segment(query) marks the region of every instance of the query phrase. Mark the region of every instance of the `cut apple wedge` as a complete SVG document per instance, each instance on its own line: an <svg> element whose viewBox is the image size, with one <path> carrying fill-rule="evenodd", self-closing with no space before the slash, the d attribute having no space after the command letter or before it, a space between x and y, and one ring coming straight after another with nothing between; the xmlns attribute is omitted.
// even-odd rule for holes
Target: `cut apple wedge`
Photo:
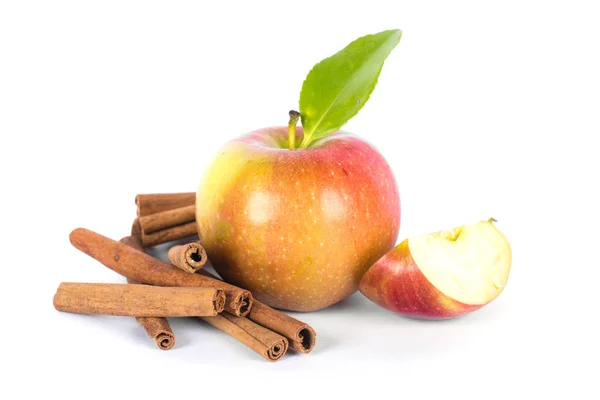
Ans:
<svg viewBox="0 0 600 400"><path fill-rule="evenodd" d="M511 267L512 259L511 247L507 239L494 225L494 218L484 221L447 230L414 237L403 241L376 262L361 279L360 290L370 300L387 309L408 316L431 319L449 318L463 315L478 309L495 299L503 290L507 282Z"/></svg>

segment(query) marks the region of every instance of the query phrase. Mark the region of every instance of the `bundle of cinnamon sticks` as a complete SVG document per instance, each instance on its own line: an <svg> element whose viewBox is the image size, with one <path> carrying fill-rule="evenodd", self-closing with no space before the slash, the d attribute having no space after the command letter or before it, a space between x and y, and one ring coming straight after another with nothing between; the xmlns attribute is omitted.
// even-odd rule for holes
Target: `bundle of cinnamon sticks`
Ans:
<svg viewBox="0 0 600 400"><path fill-rule="evenodd" d="M308 325L253 299L249 291L226 283L203 268L209 260L202 244L192 239L197 234L195 218L195 193L174 193L170 194L143 194L136 196L137 216L133 223L130 235L116 241L84 228L77 228L70 235L70 242L77 248L111 269L127 278L126 284L61 283L54 298L56 310L76 313L133 316L163 351L172 348L175 343L175 336L166 317L197 317L236 339L268 360L275 361L285 355L289 348L307 354L315 347L316 332ZM186 238L192 240L183 245L173 245L168 252L169 264L146 253L145 249L156 245Z"/></svg>

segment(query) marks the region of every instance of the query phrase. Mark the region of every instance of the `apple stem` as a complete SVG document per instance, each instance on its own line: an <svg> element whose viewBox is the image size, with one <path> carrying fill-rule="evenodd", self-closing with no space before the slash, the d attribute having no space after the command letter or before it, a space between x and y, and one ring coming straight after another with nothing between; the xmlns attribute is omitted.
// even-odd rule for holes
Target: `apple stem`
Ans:
<svg viewBox="0 0 600 400"><path fill-rule="evenodd" d="M291 149L295 149L295 140L296 126L300 117L300 113L298 111L293 110L289 111L289 117L290 117L288 126L288 130L289 148Z"/></svg>

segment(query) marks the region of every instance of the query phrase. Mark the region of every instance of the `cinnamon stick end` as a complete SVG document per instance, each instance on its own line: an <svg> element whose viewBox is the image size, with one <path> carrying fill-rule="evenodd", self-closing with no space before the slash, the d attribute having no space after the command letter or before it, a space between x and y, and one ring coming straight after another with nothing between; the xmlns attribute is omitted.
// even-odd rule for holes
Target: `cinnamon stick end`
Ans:
<svg viewBox="0 0 600 400"><path fill-rule="evenodd" d="M189 244L185 245L180 245L172 246L169 250L167 254L167 259L168 257L170 263L186 272L193 274L196 270L187 263L184 256L185 250L189 245Z"/></svg>
<svg viewBox="0 0 600 400"><path fill-rule="evenodd" d="M173 333L171 332L166 331L162 331L160 332L159 332L155 339L157 345L159 349L164 350L168 350L174 347L175 343L175 337Z"/></svg>
<svg viewBox="0 0 600 400"><path fill-rule="evenodd" d="M306 325L298 331L296 336L298 340L291 340L290 345L293 349L302 353L307 354L311 352L314 347L316 343L316 333L312 327Z"/></svg>
<svg viewBox="0 0 600 400"><path fill-rule="evenodd" d="M252 294L248 291L244 290L240 292L235 291L235 292L229 294L234 296L226 305L225 310L236 316L243 317L247 316L250 312L253 304L253 299Z"/></svg>
<svg viewBox="0 0 600 400"><path fill-rule="evenodd" d="M140 195L136 195L135 198L135 203L136 207L137 217L139 217L141 216L140 203L139 199Z"/></svg>
<svg viewBox="0 0 600 400"><path fill-rule="evenodd" d="M267 349L266 356L265 358L270 361L273 362L278 360L285 355L287 351L289 346L289 342L285 337L281 337L281 340L278 341L271 345L271 347Z"/></svg>
<svg viewBox="0 0 600 400"><path fill-rule="evenodd" d="M69 238L71 244L76 248L87 254L88 247L84 238L87 234L88 230L84 228L76 228L70 233Z"/></svg>
<svg viewBox="0 0 600 400"><path fill-rule="evenodd" d="M60 284L59 287L53 297L53 304L54 308L58 311L61 311L61 307L62 301L60 290Z"/></svg>
<svg viewBox="0 0 600 400"><path fill-rule="evenodd" d="M226 303L226 296L223 290L216 290L213 298L213 302L216 313L217 314L218 314L224 311Z"/></svg>
<svg viewBox="0 0 600 400"><path fill-rule="evenodd" d="M183 256L187 264L191 267L196 271L201 268L205 265L208 259L207 254L203 246L196 242L194 242L184 247L184 251Z"/></svg>

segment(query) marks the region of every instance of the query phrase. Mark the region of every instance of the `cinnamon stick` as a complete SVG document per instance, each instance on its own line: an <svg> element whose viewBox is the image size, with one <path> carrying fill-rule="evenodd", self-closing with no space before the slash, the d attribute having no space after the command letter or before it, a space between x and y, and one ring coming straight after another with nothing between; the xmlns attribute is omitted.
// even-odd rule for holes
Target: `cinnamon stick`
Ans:
<svg viewBox="0 0 600 400"><path fill-rule="evenodd" d="M136 231L136 225L134 220L134 224L132 227L132 235L128 237L125 237L120 240L120 243L122 243L133 248L134 249L140 252L144 253L144 248L141 241L141 237L137 235L136 234L135 229ZM131 283L140 283L136 281L135 281ZM133 279L127 278L129 280L128 281ZM137 222L137 217L136 220Z"/></svg>
<svg viewBox="0 0 600 400"><path fill-rule="evenodd" d="M70 233L70 240L73 246L97 260L107 267L128 278L151 285L175 287L210 287L224 291L226 298L225 310L237 316L246 316L251 309L253 300L250 292L228 284L220 280L197 274L188 273L142 252L130 246L140 246L135 237L124 237L120 243L90 230L78 228Z"/></svg>
<svg viewBox="0 0 600 400"><path fill-rule="evenodd" d="M156 194L138 194L135 199L138 217L142 217L148 215L158 213L164 211L195 204L195 200L196 194L192 192L186 193L178 193Z"/></svg>
<svg viewBox="0 0 600 400"><path fill-rule="evenodd" d="M142 229L139 220L139 218L135 218L132 224L131 231L131 235L137 237L141 239L142 233ZM140 242L141 249L143 249L143 247L141 241Z"/></svg>
<svg viewBox="0 0 600 400"><path fill-rule="evenodd" d="M302 353L307 354L312 351L316 343L316 333L311 326L288 315L274 309L255 299L254 298L253 306L247 317L258 324L284 336L289 340L289 346L294 349ZM201 270L199 273L205 276L218 279L216 276L205 270Z"/></svg>
<svg viewBox="0 0 600 400"><path fill-rule="evenodd" d="M222 290L202 287L197 288L181 287L159 287L137 284L74 283L64 282L59 285L54 298L54 306L59 311L83 314L90 314L143 317L155 317L214 316L224 310L225 296Z"/></svg>
<svg viewBox="0 0 600 400"><path fill-rule="evenodd" d="M144 233L148 234L168 228L186 223L195 221L195 214L196 208L194 204L191 205L177 208L139 217L139 222Z"/></svg>
<svg viewBox="0 0 600 400"><path fill-rule="evenodd" d="M253 307L248 316L249 319L265 327L286 337L289 341L289 345L295 350L305 354L310 353L316 344L316 333L312 327L307 324L292 317L286 314L276 310L255 299Z"/></svg>
<svg viewBox="0 0 600 400"><path fill-rule="evenodd" d="M192 221L184 224L174 226L150 233L147 234L142 227L141 232L141 239L144 248L151 247L164 243L181 239L187 237L198 235L196 222Z"/></svg>
<svg viewBox="0 0 600 400"><path fill-rule="evenodd" d="M147 334L152 339L154 339L159 349L164 350L168 350L174 347L176 339L168 321L166 317L136 317L136 321L143 327ZM140 284L132 279L127 279L127 282L131 284Z"/></svg>
<svg viewBox="0 0 600 400"><path fill-rule="evenodd" d="M150 338L154 339L160 350L168 350L174 347L176 339L168 321L166 317L136 317L136 321L142 326ZM132 235L141 235L141 230L138 219L136 218L132 226ZM139 240L132 240L129 245L139 251L143 251L143 248ZM141 284L138 282L128 278L126 282L133 284Z"/></svg>
<svg viewBox="0 0 600 400"><path fill-rule="evenodd" d="M195 273L205 265L207 261L207 255L205 249L197 241L183 245L177 245L170 248L168 252L168 258L171 264L189 273Z"/></svg>
<svg viewBox="0 0 600 400"><path fill-rule="evenodd" d="M213 317L199 317L204 321L236 339L270 361L276 361L282 357L288 351L288 342L286 338L243 317L237 317L226 313Z"/></svg>
<svg viewBox="0 0 600 400"><path fill-rule="evenodd" d="M136 317L136 321L143 327L147 334L152 339L154 339L159 349L164 350L168 350L174 347L175 343L175 336L166 317Z"/></svg>

